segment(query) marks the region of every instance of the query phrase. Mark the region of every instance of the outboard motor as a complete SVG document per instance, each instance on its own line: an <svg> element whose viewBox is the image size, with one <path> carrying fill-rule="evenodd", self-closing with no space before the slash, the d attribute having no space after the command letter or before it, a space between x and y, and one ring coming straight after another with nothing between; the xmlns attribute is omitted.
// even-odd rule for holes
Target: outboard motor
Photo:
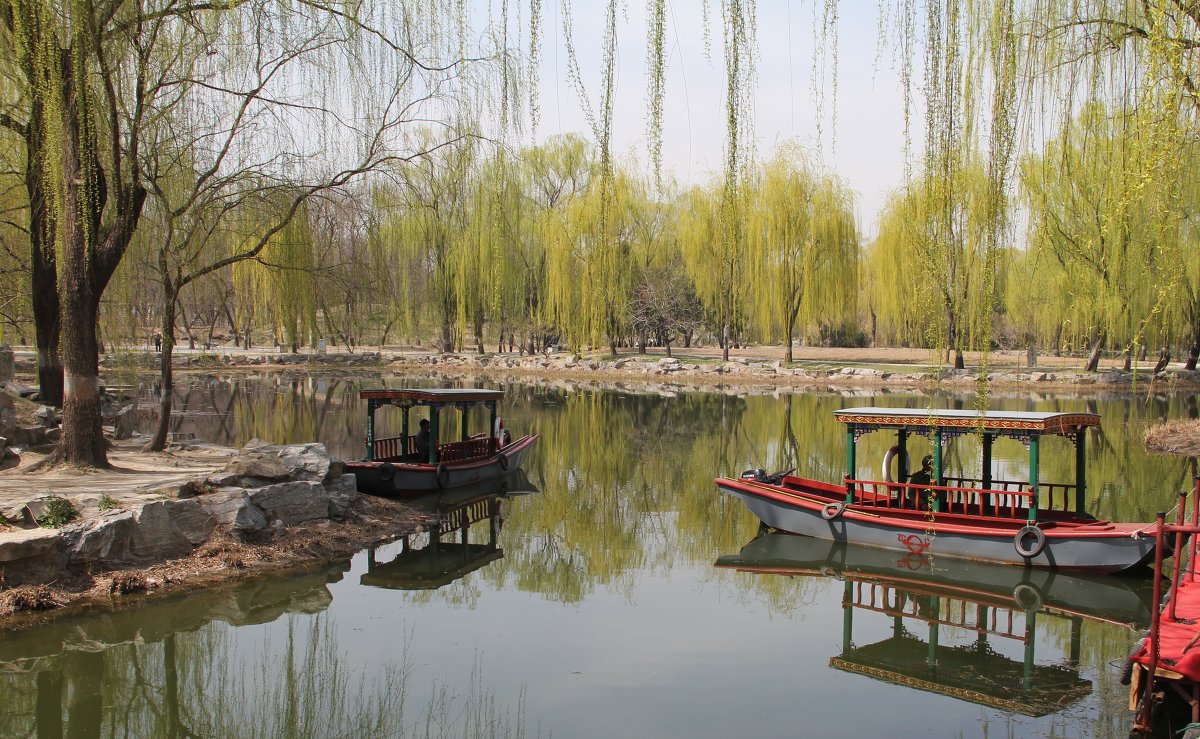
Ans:
<svg viewBox="0 0 1200 739"><path fill-rule="evenodd" d="M747 480L753 480L757 482L767 482L768 477L764 469L760 468L753 468L743 471L740 476L740 479Z"/></svg>

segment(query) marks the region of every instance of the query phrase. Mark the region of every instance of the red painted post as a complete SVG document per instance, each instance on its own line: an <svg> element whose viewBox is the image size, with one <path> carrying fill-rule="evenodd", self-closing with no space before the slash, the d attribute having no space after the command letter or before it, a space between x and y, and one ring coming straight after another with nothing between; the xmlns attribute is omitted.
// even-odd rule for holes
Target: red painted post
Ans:
<svg viewBox="0 0 1200 739"><path fill-rule="evenodd" d="M1164 537L1165 513L1160 511L1157 515L1157 522L1155 534L1155 555L1152 622L1147 645L1150 652L1150 663L1147 668L1147 676L1141 708L1135 719L1135 726L1149 728L1149 723L1155 677L1159 656L1159 638L1161 611L1159 604L1162 596L1161 587L1163 555L1162 549Z"/></svg>
<svg viewBox="0 0 1200 739"><path fill-rule="evenodd" d="M1192 527L1200 526L1200 475L1194 476L1194 488L1192 498ZM1190 551L1187 563L1190 580L1194 582L1196 577L1196 559L1198 551L1197 534L1193 533L1189 538L1190 542Z"/></svg>
<svg viewBox="0 0 1200 739"><path fill-rule="evenodd" d="M1172 621L1177 620L1176 613L1176 604L1178 600L1178 589L1180 584L1182 561L1182 551L1184 544L1183 526L1185 518L1185 510L1188 494L1181 491L1178 507L1176 523L1177 528L1175 534L1173 551L1172 586L1170 593L1170 601L1169 616Z"/></svg>

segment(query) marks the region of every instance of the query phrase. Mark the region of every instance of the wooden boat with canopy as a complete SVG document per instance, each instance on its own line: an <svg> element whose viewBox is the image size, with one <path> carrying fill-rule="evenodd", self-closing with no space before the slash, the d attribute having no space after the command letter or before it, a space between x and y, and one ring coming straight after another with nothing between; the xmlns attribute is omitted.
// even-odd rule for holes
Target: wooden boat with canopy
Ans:
<svg viewBox="0 0 1200 739"><path fill-rule="evenodd" d="M360 390L360 397L368 402L365 460L346 463L346 469L355 475L360 492L378 495L416 494L474 484L502 476L520 467L539 436L535 434L512 440L496 409L505 396L501 390L470 388L424 388L386 389ZM401 410L401 434L395 437L376 438L376 412L385 406ZM443 411L459 411L459 439L443 439ZM488 418L488 431L471 434L469 421L472 409L483 408ZM417 431L412 416L427 408L428 431Z"/></svg>
<svg viewBox="0 0 1200 739"><path fill-rule="evenodd" d="M846 426L846 477L838 484L781 473L768 476L761 470L748 470L738 479L716 478L718 488L739 498L767 527L798 534L921 555L957 558L1023 566L1108 573L1129 570L1151 561L1155 551L1153 524L1118 523L1097 519L1085 511L1085 454L1087 429L1100 426L1099 415L1088 413L979 411L865 407L837 410L834 417ZM944 450L953 438L973 433L982 439L981 478L947 477L943 468ZM1065 440L1073 446L1076 479L1069 482L1043 482L1038 474L1044 441ZM884 457L882 480L859 477L858 441L864 435L879 431L895 432L897 442ZM1028 480L1008 480L995 477L992 450L996 439L1014 439L1028 446ZM908 442L916 434L933 442L932 469L929 482L908 483ZM899 467L895 482L890 477L892 461Z"/></svg>

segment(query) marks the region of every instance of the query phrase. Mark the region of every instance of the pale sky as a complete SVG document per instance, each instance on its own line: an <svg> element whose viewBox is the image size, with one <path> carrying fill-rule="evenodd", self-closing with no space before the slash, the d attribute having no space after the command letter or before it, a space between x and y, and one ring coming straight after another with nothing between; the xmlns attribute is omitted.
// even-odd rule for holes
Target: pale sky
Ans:
<svg viewBox="0 0 1200 739"><path fill-rule="evenodd" d="M822 109L813 92L814 25L822 22L812 0L759 0L758 73L755 120L760 159L769 156L776 143L791 139L798 141L826 167L844 179L856 193L860 226L867 234L875 233L878 211L889 191L899 186L905 171L903 100L900 77L893 68L894 50L878 50L879 0L844 0L838 4L837 95L826 93ZM712 62L705 59L700 0L674 0L669 3L667 44L669 52L663 122L663 168L684 184L701 182L721 170L725 136L725 91L718 3L710 0ZM631 0L618 24L617 99L613 128L613 150L619 154L634 151L647 170L646 145L645 3ZM577 132L592 138L574 88L569 84L559 1L545 2L538 141L560 132ZM598 107L604 3L576 2L572 4L577 52L593 107ZM922 137L921 102L916 100L911 134L918 147ZM826 91L833 61L827 42L821 42L829 57L823 65Z"/></svg>

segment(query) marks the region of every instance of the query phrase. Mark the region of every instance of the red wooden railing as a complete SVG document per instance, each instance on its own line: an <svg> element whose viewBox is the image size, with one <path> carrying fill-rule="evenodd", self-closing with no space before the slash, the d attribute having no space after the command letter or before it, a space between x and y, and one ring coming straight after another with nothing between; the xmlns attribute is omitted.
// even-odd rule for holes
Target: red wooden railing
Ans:
<svg viewBox="0 0 1200 739"><path fill-rule="evenodd" d="M484 437L461 441L444 443L439 445L439 459L443 462L451 462L488 457L492 452L492 439Z"/></svg>
<svg viewBox="0 0 1200 739"><path fill-rule="evenodd" d="M1074 483L1053 483L1039 482L1038 486L1039 496L1039 508L1049 510L1073 511L1077 489ZM1028 488L1028 481L995 480L990 483L989 491L1018 492L1026 492ZM947 484L966 489L977 490L982 489L982 480L970 478L946 478Z"/></svg>
<svg viewBox="0 0 1200 739"><path fill-rule="evenodd" d="M932 500L939 500L939 512L1026 519L1033 494L1023 490L999 490L968 487L897 483L893 482L849 479L846 483L858 491L857 502L862 505L881 507L893 510L904 510L924 513L929 512Z"/></svg>
<svg viewBox="0 0 1200 739"><path fill-rule="evenodd" d="M407 437L400 436L374 440L374 460L381 461L402 458L416 453L415 436L411 435Z"/></svg>
<svg viewBox="0 0 1200 739"><path fill-rule="evenodd" d="M1189 493L1181 491L1174 524L1166 524L1166 513L1159 512L1154 526L1155 550L1151 628L1147 635L1146 650L1149 664L1145 666L1134 665L1133 669L1141 671L1141 682L1131 687L1131 706L1136 704L1132 734L1148 734L1152 732L1153 709L1160 702L1156 696L1165 693L1165 686L1173 687L1191 707L1191 722L1200 722L1200 686L1188 680L1178 680L1158 674L1161 652L1160 640L1163 619L1191 625L1197 614L1187 612L1181 619L1176 610L1180 588L1186 578L1188 587L1193 587L1197 577L1197 559L1200 536L1200 475L1193 479L1190 507L1188 501ZM1163 607L1164 545L1171 540L1174 557L1170 581L1170 594L1167 604ZM1190 643L1181 650L1187 652Z"/></svg>
<svg viewBox="0 0 1200 739"><path fill-rule="evenodd" d="M438 445L438 460L444 462L462 461L490 456L494 451L494 439L484 436L463 441L449 442ZM374 440L374 460L379 461L406 459L414 461L426 461L417 459L416 436L411 435L407 437L394 437Z"/></svg>

